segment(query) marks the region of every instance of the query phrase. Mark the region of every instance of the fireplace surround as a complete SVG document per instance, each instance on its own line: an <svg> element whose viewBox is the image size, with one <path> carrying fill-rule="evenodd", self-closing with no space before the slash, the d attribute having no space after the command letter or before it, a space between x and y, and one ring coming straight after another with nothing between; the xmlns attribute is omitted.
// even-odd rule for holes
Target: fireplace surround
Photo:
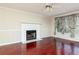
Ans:
<svg viewBox="0 0 79 59"><path fill-rule="evenodd" d="M21 39L22 43L28 43L36 41L41 40L40 37L40 24L22 24L21 27L21 35L22 33L21 37L23 37Z"/></svg>

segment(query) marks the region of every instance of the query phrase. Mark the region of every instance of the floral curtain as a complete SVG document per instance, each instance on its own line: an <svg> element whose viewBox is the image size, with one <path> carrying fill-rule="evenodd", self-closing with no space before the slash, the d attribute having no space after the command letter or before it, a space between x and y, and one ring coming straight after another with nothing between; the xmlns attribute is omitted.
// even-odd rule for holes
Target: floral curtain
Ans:
<svg viewBox="0 0 79 59"><path fill-rule="evenodd" d="M57 17L56 16L55 21L56 27L55 25L56 32L59 32L63 34L66 33L70 33L71 35L69 36L74 37L75 36L75 32L77 17L76 19L76 15L68 15L70 16Z"/></svg>

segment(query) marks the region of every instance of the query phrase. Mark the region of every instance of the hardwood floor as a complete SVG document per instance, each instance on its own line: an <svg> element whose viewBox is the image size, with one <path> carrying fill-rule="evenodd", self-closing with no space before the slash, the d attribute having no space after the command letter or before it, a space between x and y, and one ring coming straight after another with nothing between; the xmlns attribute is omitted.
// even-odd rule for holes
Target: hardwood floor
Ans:
<svg viewBox="0 0 79 59"><path fill-rule="evenodd" d="M79 42L71 41L58 38L50 37L46 38L42 38L44 39L39 41L26 44L18 43L9 45L1 46L0 47L0 55L75 55L79 54Z"/></svg>
<svg viewBox="0 0 79 59"><path fill-rule="evenodd" d="M46 40L37 41L39 42L33 42L32 44L28 43L30 44L27 44L27 54L32 55L30 54L35 55L55 55L56 53L56 51L55 40L51 38L50 39L44 38Z"/></svg>

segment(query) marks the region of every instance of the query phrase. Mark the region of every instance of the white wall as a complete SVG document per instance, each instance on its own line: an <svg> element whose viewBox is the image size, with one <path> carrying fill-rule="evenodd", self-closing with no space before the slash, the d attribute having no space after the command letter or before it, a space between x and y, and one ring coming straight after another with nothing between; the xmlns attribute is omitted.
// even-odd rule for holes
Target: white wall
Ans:
<svg viewBox="0 0 79 59"><path fill-rule="evenodd" d="M50 17L51 21L51 36L53 36L55 32L55 17L52 16Z"/></svg>
<svg viewBox="0 0 79 59"><path fill-rule="evenodd" d="M17 42L21 41L21 24L26 23L37 23L41 25L41 31L40 35L41 33L41 38L44 37L50 36L51 34L51 20L49 19L50 18L42 15L41 15L28 12L26 12L18 10L8 8L0 7L0 44L4 44L13 42Z"/></svg>

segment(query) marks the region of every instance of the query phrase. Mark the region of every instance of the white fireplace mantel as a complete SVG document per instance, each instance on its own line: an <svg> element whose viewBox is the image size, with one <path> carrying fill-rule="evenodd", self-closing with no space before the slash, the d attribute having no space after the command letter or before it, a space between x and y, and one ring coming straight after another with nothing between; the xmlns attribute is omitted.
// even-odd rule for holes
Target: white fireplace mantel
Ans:
<svg viewBox="0 0 79 59"><path fill-rule="evenodd" d="M40 24L22 24L21 27L21 35L22 33L21 37L22 36L21 40L22 38L21 42L22 40L22 43L27 43L40 40ZM36 30L36 31L37 36L36 34L37 38L38 39L32 40L27 41L26 36L26 31L28 30Z"/></svg>

